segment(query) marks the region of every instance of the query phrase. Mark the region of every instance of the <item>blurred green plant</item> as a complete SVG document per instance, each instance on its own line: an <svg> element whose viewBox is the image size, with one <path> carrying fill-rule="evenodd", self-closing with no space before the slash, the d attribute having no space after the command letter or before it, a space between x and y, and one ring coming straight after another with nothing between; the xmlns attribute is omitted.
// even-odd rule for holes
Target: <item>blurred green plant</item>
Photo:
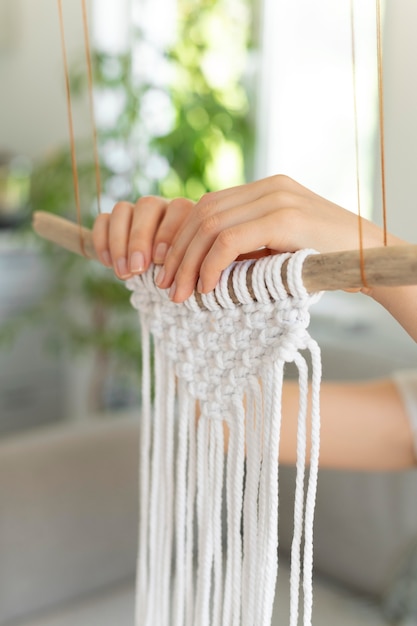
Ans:
<svg viewBox="0 0 417 626"><path fill-rule="evenodd" d="M249 174L252 164L253 126L250 114L249 91L245 86L247 52L250 46L250 0L202 0L198 2L183 0L179 5L179 20L174 44L167 50L161 50L139 29L133 30L131 49L123 54L111 54L96 50L93 54L95 97L99 104L98 135L102 182L102 204L110 206L120 199L134 201L141 195L158 194L167 197L186 196L196 201L207 191L242 183ZM74 349L94 349L98 368L104 378L109 359L130 368L140 366L140 340L136 313L131 309L125 285L114 278L112 273L98 265L56 249L46 242L38 242L48 265L53 267L52 285L47 296L23 317L40 320L52 329L59 326L58 336ZM69 147L63 146L34 166L31 190L31 209L51 212L73 219L76 214ZM84 140L77 143L78 171L84 226L93 224L97 199L91 141ZM72 98L84 97L86 90L86 74L83 62L75 62L71 72ZM15 331L24 322L23 318L12 321ZM97 390L96 408L100 408L102 391ZM111 110L111 114L100 115L100 108ZM13 327L2 331L9 334ZM144 59L152 60L145 66Z"/></svg>

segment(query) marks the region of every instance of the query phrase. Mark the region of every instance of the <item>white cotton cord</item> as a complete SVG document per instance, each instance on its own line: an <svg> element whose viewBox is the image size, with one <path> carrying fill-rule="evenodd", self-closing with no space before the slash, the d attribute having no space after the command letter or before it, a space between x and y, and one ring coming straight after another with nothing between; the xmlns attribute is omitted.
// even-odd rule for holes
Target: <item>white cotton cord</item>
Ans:
<svg viewBox="0 0 417 626"><path fill-rule="evenodd" d="M243 499L244 470L245 460L245 420L243 403L242 398L236 398L234 404L235 413L236 435L236 441L233 474L233 499L230 503L233 513L232 555L233 561L233 615L232 626L240 626L241 622L242 565L242 545L241 530Z"/></svg>
<svg viewBox="0 0 417 626"><path fill-rule="evenodd" d="M216 419L209 420L209 443L208 466L208 481L207 534L211 537L211 541L205 543L209 544L210 550L207 554L208 570L210 578L210 582L207 586L207 602L209 610L209 624L212 626L213 622L213 610L217 613L219 608L215 603L219 597L214 598L214 585L216 581L216 572L218 575L218 570L214 571L215 555L216 546L215 543L215 509L218 509L219 504L218 499L221 503L221 494L219 488L217 475L218 465L218 449L217 451L218 440L216 427L220 422ZM217 583L216 588L216 596L218 596L219 587ZM217 532L220 529L217 523Z"/></svg>
<svg viewBox="0 0 417 626"><path fill-rule="evenodd" d="M210 444L210 421L204 416L200 416L197 428L197 510L198 532L198 564L196 598L196 611L195 618L197 623L202 626L209 626L210 620L209 614L210 608L211 580L211 574L213 554L213 540L212 515L210 486L210 468L213 464L213 448Z"/></svg>
<svg viewBox="0 0 417 626"><path fill-rule="evenodd" d="M233 528L233 516L231 507L232 497L231 495L233 478L232 474L233 470L233 457L236 437L234 430L234 424L228 423L229 432L228 437L228 449L226 465L226 515L227 519L226 536L225 581L224 586L222 623L230 625L232 622L232 594L233 572L232 536Z"/></svg>
<svg viewBox="0 0 417 626"><path fill-rule="evenodd" d="M289 297L282 280L282 267L285 262L286 261L291 258L291 253L286 253L284 254L276 255L269 257L270 262L265 266L265 283L272 299L277 302L285 302Z"/></svg>
<svg viewBox="0 0 417 626"><path fill-rule="evenodd" d="M271 297L268 290L266 282L266 271L267 267L271 264L271 257L265 257L260 259L255 263L253 264L252 279L252 287L256 301L261 303L268 304L271 302Z"/></svg>
<svg viewBox="0 0 417 626"><path fill-rule="evenodd" d="M151 468L151 487L149 517L149 576L148 603L145 622L146 626L152 626L156 623L163 625L161 611L160 582L162 575L162 565L163 559L162 548L164 531L163 527L164 521L163 517L164 501L164 487L163 446L164 442L163 425L163 412L165 380L165 364L157 341L154 350L155 374L155 402L152 439Z"/></svg>
<svg viewBox="0 0 417 626"><path fill-rule="evenodd" d="M319 462L320 440L320 386L322 374L321 356L320 349L316 341L309 339L308 346L312 359L312 379L311 392L312 398L311 421L311 438L310 469L305 512L305 540L304 553L303 576L304 606L304 626L311 626L312 620L313 590L313 534L314 516L317 488Z"/></svg>
<svg viewBox="0 0 417 626"><path fill-rule="evenodd" d="M269 477L268 494L268 516L266 528L267 539L266 548L266 560L264 564L265 570L264 577L262 625L268 626L271 622L273 609L278 568L278 467L279 447L280 443L282 396L284 369L284 362L280 360L273 365L273 380L271 409L269 436L269 441L266 447L266 454L265 463Z"/></svg>
<svg viewBox="0 0 417 626"><path fill-rule="evenodd" d="M253 502L257 502L258 496L258 482L254 468L256 464L256 457L252 449L255 442L256 422L255 395L253 378L248 381L248 389L245 396L246 406L245 430L246 452L246 466L243 511L243 547L242 570L242 626L247 626L248 620L248 608L250 604L251 574L250 566L255 564L250 560L251 546L255 545L257 540L257 515L252 515L254 509Z"/></svg>
<svg viewBox="0 0 417 626"><path fill-rule="evenodd" d="M259 554L257 564L256 589L256 594L258 601L255 610L255 623L261 626L265 626L263 621L264 611L263 599L265 587L268 583L265 572L265 564L268 557L267 553L268 545L268 532L269 502L268 495L270 478L269 473L270 467L268 463L268 447L271 436L271 417L273 410L272 402L274 393L273 386L274 377L272 369L270 367L261 373L263 400L263 417L261 439L261 462L259 486L258 513L258 546Z"/></svg>
<svg viewBox="0 0 417 626"><path fill-rule="evenodd" d="M167 626L171 626L171 598L170 588L172 572L171 570L174 533L174 505L173 498L175 491L174 449L175 433L175 395L176 389L174 369L171 365L166 368L166 377L164 419L163 423L165 444L163 452L164 456L164 506L162 514L163 526L164 533L162 547L162 570L160 583L161 591L160 589L162 623Z"/></svg>
<svg viewBox="0 0 417 626"><path fill-rule="evenodd" d="M194 313L198 313L201 309L202 308L199 302L195 293L194 292L186 302L182 305Z"/></svg>
<svg viewBox="0 0 417 626"><path fill-rule="evenodd" d="M301 568L301 546L303 533L304 513L304 489L306 454L306 443L307 433L306 428L308 397L308 368L305 359L298 353L295 359L299 374L299 408L298 413L296 479L296 484L294 510L294 527L291 551L290 596L290 626L297 626L298 622L299 602L300 572Z"/></svg>
<svg viewBox="0 0 417 626"><path fill-rule="evenodd" d="M155 552L158 565L157 567L159 584L154 587L155 613L155 618L161 626L169 626L166 620L169 599L166 595L167 588L166 583L168 577L167 566L170 571L170 559L166 549L167 528L172 522L172 511L168 505L171 498L169 492L170 486L167 482L168 471L167 462L167 438L168 420L166 396L170 386L171 370L169 361L165 360L162 367L161 361L157 362L155 356L155 361L162 373L161 381L164 392L159 408L160 412L159 426L161 435L158 439L156 444L159 449L157 453L159 457L159 485L157 501L157 518L151 521L156 525L157 548Z"/></svg>
<svg viewBox="0 0 417 626"><path fill-rule="evenodd" d="M213 577L214 575L213 590L212 617L211 626L223 626L222 621L223 577L223 544L222 521L223 501L224 455L224 439L223 422L219 420L212 420L212 434L215 439L215 455L213 471L213 504L212 508L213 522Z"/></svg>
<svg viewBox="0 0 417 626"><path fill-rule="evenodd" d="M185 577L186 583L185 606L185 626L194 626L194 600L195 596L194 573L194 521L195 503L197 487L197 475L196 466L197 462L196 447L196 403L194 399L190 403L190 413L188 417L188 460L187 483L186 531L185 560Z"/></svg>
<svg viewBox="0 0 417 626"><path fill-rule="evenodd" d="M250 259L237 264L236 264L232 274L232 278L233 290L236 297L239 303L244 304L253 304L253 299L251 294L249 291L247 283L247 272L249 268L253 265L254 261Z"/></svg>
<svg viewBox="0 0 417 626"><path fill-rule="evenodd" d="M256 626L254 611L258 601L256 587L259 555L258 540L258 509L259 487L261 468L261 450L263 419L262 396L259 380L251 376L249 389L247 394L246 419L246 475L244 499L243 537L244 541L242 575L242 626Z"/></svg>
<svg viewBox="0 0 417 626"><path fill-rule="evenodd" d="M310 298L310 295L304 286L302 279L302 268L306 258L311 255L318 254L317 250L311 249L303 249L296 252L289 257L287 268L287 281L291 296L301 300L305 299L306 300Z"/></svg>
<svg viewBox="0 0 417 626"><path fill-rule="evenodd" d="M217 285L215 288L215 293L216 299L220 306L224 309L233 309L235 305L230 295L228 287L229 276L234 269L236 263L233 263L225 269L222 273Z"/></svg>
<svg viewBox="0 0 417 626"><path fill-rule="evenodd" d="M193 401L189 396L186 390L184 382L180 380L178 383L178 437L176 465L175 515L175 588L173 614L173 626L183 626L185 619L185 597L186 581L185 577L186 567L185 559L187 496L186 474L187 470L188 436L188 431L190 415L190 405L194 405ZM193 415L191 419L196 419Z"/></svg>
<svg viewBox="0 0 417 626"><path fill-rule="evenodd" d="M214 292L210 292L207 294L201 294L200 297L203 305L207 310L212 311L218 310L222 308L220 304L218 302L216 296Z"/></svg>
<svg viewBox="0 0 417 626"><path fill-rule="evenodd" d="M139 443L140 447L139 458L139 486L140 496L138 553L136 583L136 592L137 600L136 604L135 625L139 626L145 612L148 595L147 585L148 581L148 556L149 534L148 516L149 508L149 468L151 421L151 385L150 336L147 321L143 317L141 324L142 372L142 407L139 425L140 438Z"/></svg>
<svg viewBox="0 0 417 626"><path fill-rule="evenodd" d="M234 626L240 624L241 600L241 572L242 550L240 533L243 497L244 453L244 444L245 438L244 433L243 406L235 405L236 414L229 424L229 436L226 477L227 539L225 582L223 606L223 624Z"/></svg>

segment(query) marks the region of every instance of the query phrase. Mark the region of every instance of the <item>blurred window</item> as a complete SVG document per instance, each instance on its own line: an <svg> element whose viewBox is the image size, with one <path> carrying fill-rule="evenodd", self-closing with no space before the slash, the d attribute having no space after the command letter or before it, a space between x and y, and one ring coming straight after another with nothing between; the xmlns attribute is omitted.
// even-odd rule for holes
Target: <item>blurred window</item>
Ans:
<svg viewBox="0 0 417 626"><path fill-rule="evenodd" d="M262 52L258 120L258 177L278 173L287 174L318 193L353 211L357 211L356 173L350 8L350 0L316 0L264 0L261 43ZM376 11L375 0L355 0L356 85L360 147L359 165L361 188L361 211L363 215L371 216L375 171L375 145L378 119L377 84Z"/></svg>

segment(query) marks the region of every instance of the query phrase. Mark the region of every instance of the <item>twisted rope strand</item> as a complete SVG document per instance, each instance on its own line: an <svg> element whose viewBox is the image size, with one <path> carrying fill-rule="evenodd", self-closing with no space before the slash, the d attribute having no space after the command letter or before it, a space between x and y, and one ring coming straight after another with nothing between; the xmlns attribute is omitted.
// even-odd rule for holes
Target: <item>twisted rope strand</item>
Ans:
<svg viewBox="0 0 417 626"><path fill-rule="evenodd" d="M301 547L303 531L304 511L304 487L305 471L306 449L306 430L308 387L308 368L305 360L301 355L297 354L295 360L299 374L299 386L300 390L299 399L298 425L297 440L297 464L295 500L294 509L294 527L291 551L290 603L290 626L297 626L298 622L299 593L301 562Z"/></svg>

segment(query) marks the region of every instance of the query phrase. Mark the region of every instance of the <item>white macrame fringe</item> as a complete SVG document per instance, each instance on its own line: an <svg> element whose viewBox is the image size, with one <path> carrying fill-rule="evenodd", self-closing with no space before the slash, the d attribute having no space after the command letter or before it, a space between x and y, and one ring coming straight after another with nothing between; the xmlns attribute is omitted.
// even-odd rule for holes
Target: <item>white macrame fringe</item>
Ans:
<svg viewBox="0 0 417 626"><path fill-rule="evenodd" d="M320 349L308 333L309 307L320 295L308 295L302 284L302 265L307 255L315 251L307 250L239 263L225 271L214 293L201 297L204 310L193 295L183 306L171 303L166 293L155 287L153 269L129 281L133 304L140 312L143 350L142 409L140 424L140 507L135 626L270 626L278 571L278 456L280 439L283 383L285 363L294 362L299 371L299 402L294 527L291 555L290 626L298 625L300 584L302 579L304 626L312 624L313 524L317 482L320 435L319 396L321 369ZM307 420L311 419L310 469L307 490L305 484ZM301 351L311 353L311 413L308 409L309 379L308 365ZM288 296L281 280L281 267L287 259ZM236 305L229 296L229 279L240 304ZM247 272L251 267L252 294L247 289ZM154 336L153 377L150 338Z"/></svg>

